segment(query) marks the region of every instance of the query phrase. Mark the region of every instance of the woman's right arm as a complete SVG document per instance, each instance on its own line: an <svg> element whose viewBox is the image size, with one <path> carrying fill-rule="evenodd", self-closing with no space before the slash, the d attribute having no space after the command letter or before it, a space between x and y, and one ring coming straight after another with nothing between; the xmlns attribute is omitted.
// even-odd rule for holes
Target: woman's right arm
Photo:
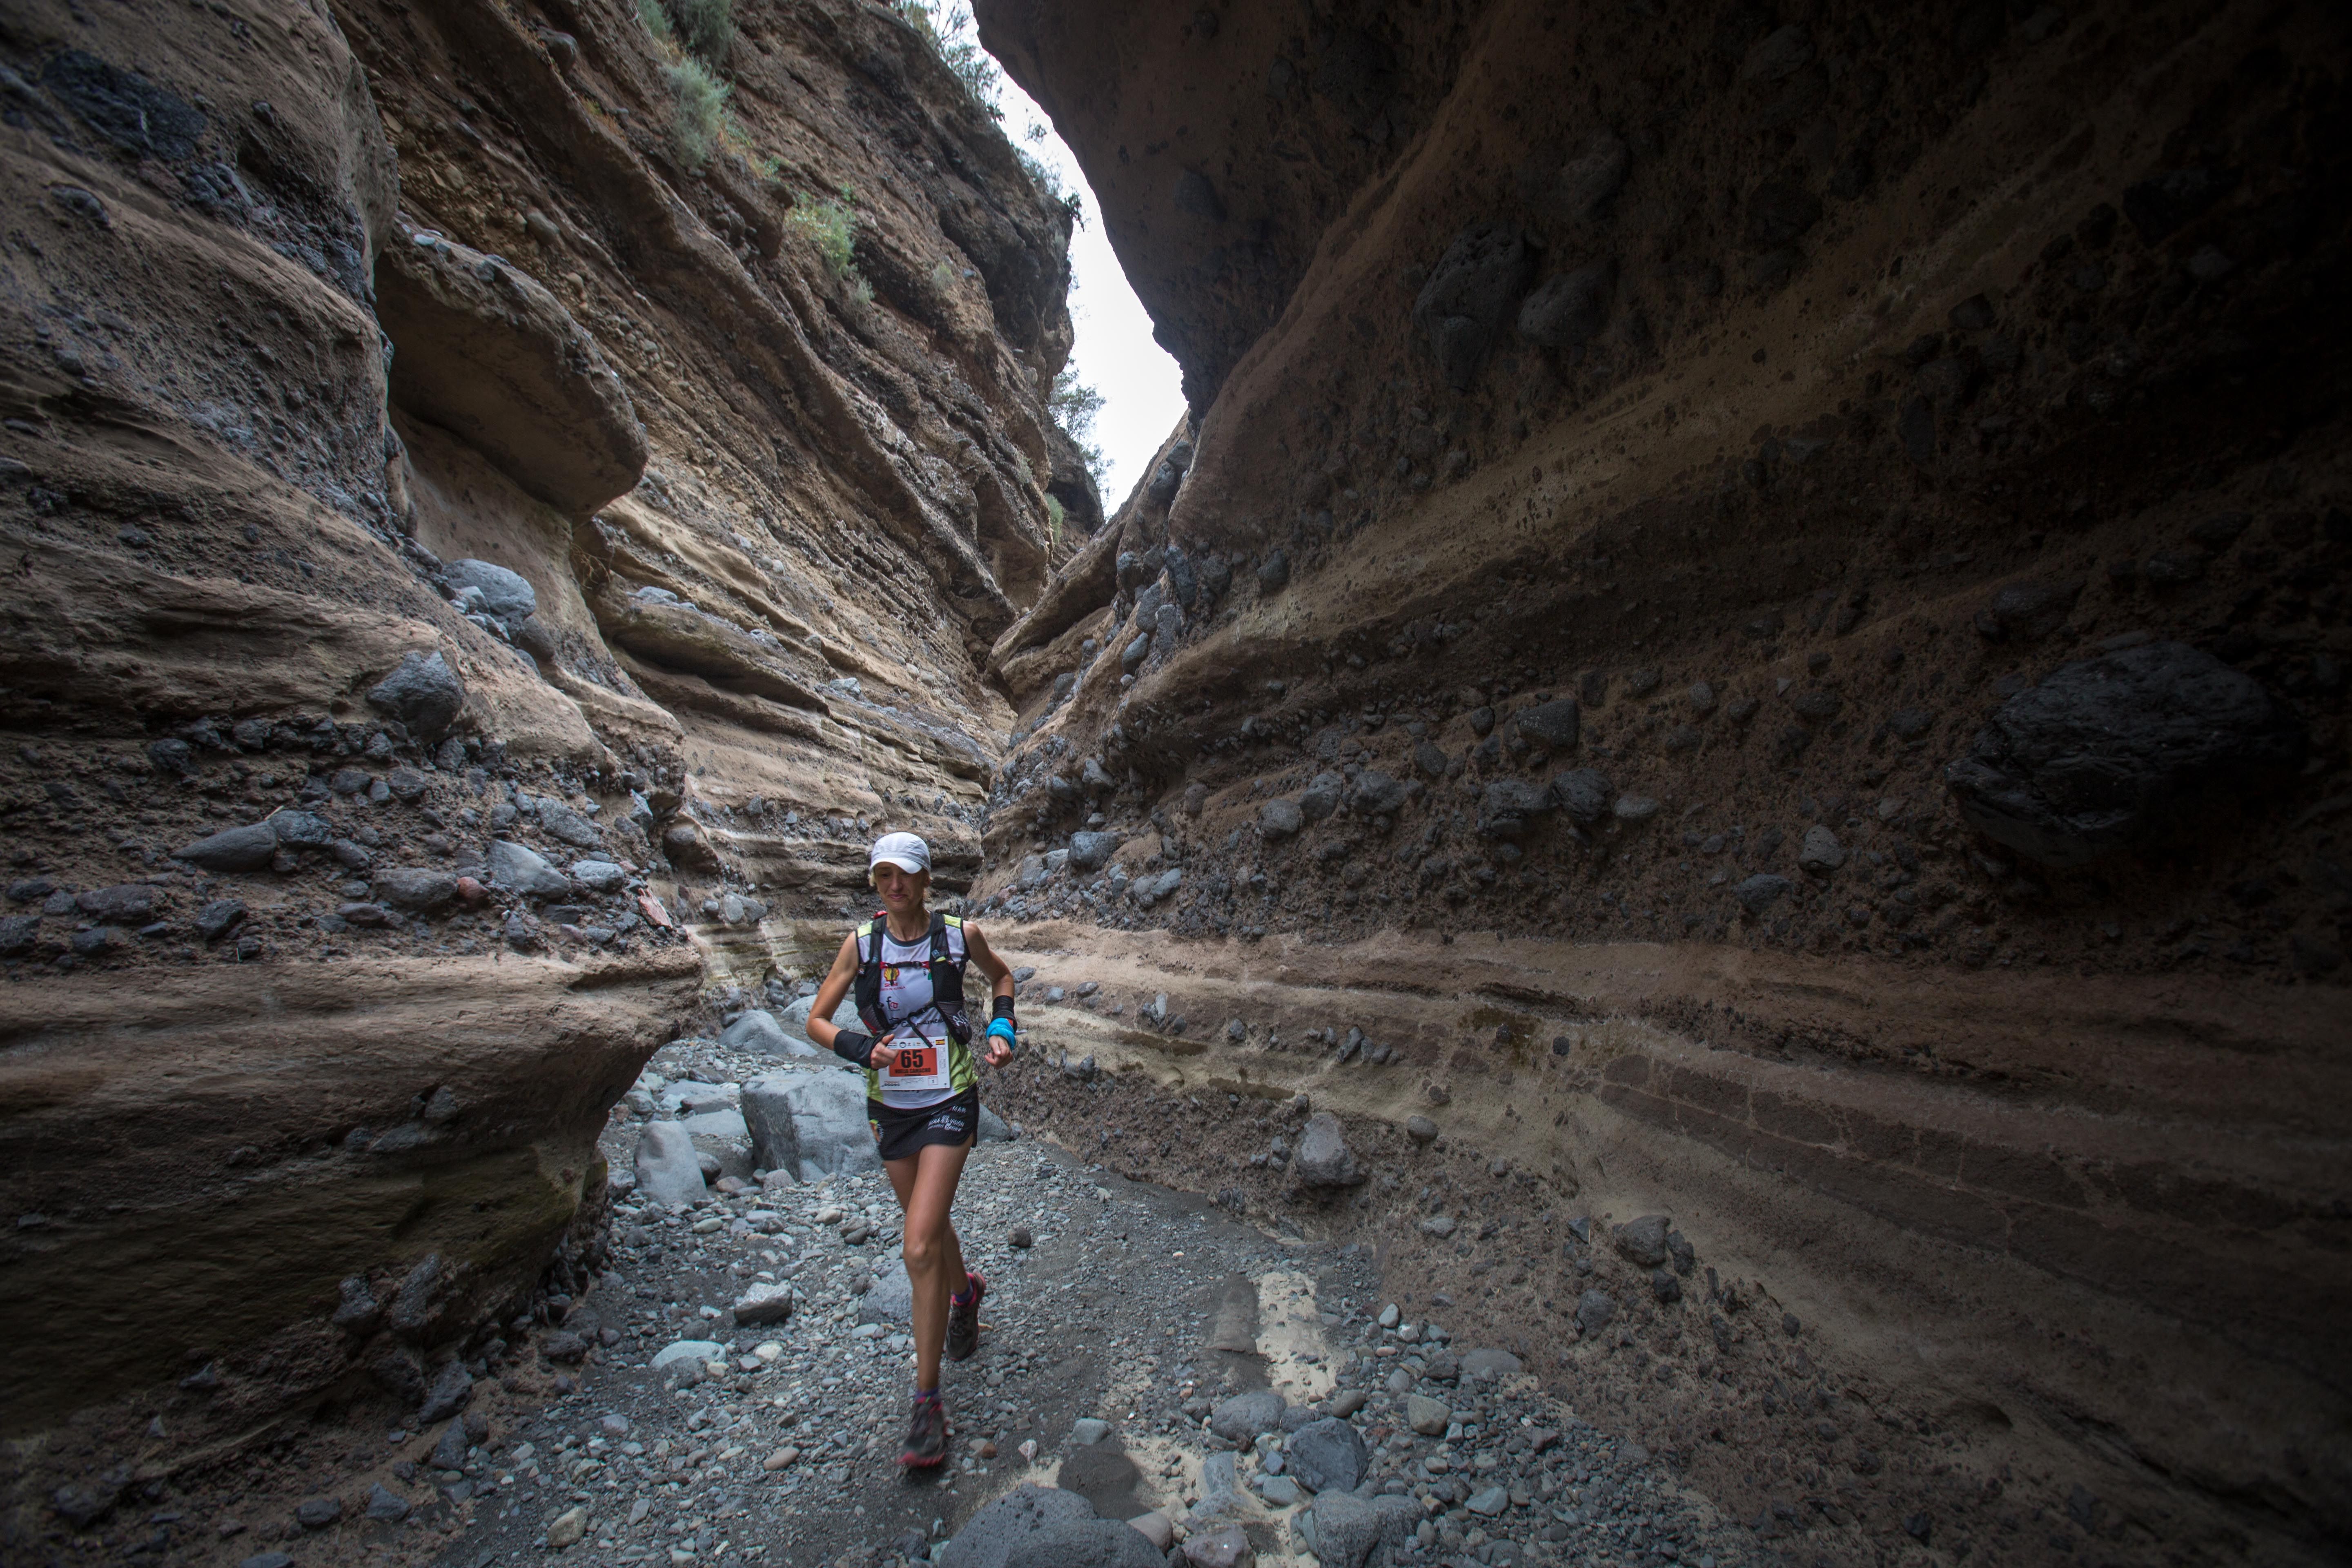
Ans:
<svg viewBox="0 0 2352 1568"><path fill-rule="evenodd" d="M832 1016L854 984L859 965L855 932L845 938L825 979L812 1000L806 1029L813 1042L843 1056L843 1046L846 1045L857 1055L843 1057L861 1067L870 1066L877 1043L862 1032L841 1029L832 1022ZM856 1043L864 1041L864 1049L858 1052Z"/></svg>

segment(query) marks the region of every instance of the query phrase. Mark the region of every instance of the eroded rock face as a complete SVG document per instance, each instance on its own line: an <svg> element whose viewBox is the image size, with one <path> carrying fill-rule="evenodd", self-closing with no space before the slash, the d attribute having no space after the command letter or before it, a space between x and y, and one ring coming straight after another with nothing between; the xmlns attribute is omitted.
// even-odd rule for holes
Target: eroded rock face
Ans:
<svg viewBox="0 0 2352 1568"><path fill-rule="evenodd" d="M155 1462L268 1430L280 1410L334 1386L398 1402L395 1426L463 1405L475 1331L590 1286L608 1179L595 1147L605 1112L659 1042L718 1022L726 989L778 978L768 914L863 888L863 847L880 817L932 839L944 900L977 872L982 795L1008 717L979 659L1101 517L1099 500L1044 400L1067 350L1067 207L1034 189L993 121L914 29L860 6L744 20L773 46L737 47L738 128L819 192L858 187L860 277L843 277L784 216L797 195L730 151L705 162L673 142L668 60L634 10L543 23L476 5L264 5L93 18L40 3L10 16L0 199L28 243L0 310L0 542L13 568L0 586L0 847L15 859L0 919L13 1090L0 1117L13 1302L46 1324L55 1355L0 1373L0 1424L15 1438L187 1373L198 1347L215 1369ZM882 73L889 131L742 115L744 100L803 102L813 72L845 100ZM899 760L855 785L837 763L879 747ZM549 1353L575 1367L590 1344L575 1334Z"/></svg>
<svg viewBox="0 0 2352 1568"><path fill-rule="evenodd" d="M2147 1181L2227 1184L2291 1208L2331 1186L2307 1109L2341 1098L2308 1030L2352 971L2352 881L2338 844L2343 658L2328 595L2352 549L2342 428L2309 424L2290 387L2335 372L2315 336L2348 241L2315 174L2256 154L2269 127L2329 124L2333 89L2284 69L2249 89L2222 61L2338 50L2315 22L2233 18L2186 73L2141 8L1971 9L1910 34L1832 16L1498 4L1292 13L977 0L984 34L1073 144L1161 339L1186 369L1188 465L1112 515L1118 552L1055 610L1118 660L1025 640L1023 712L994 792L982 918L1053 922L1039 949L1100 941L1171 1016L1247 1021L1200 1046L1202 1074L1392 1119L1475 1103L1507 1160L1454 1179L1553 1182L1595 1135L1593 1215L1826 1205L1804 1235L1885 1237L1946 1258L1906 1276L1875 1244L1819 1251L1789 1222L1779 1255L1901 1318L2005 1411L2023 1387L2111 1423L2173 1475L2227 1472L2340 1532L2343 1499L2217 1437L2211 1407L2276 1437L2339 1424L2332 1321L2259 1286L2218 1237L2053 1185L2044 1199L1959 1197L1864 1151L1848 1110L1907 1084L1893 1149L1944 1148L2027 1075L2094 1135L1975 1169L2092 1169L2120 1103L2200 1135L2145 1154ZM2178 1405L2086 1386L2064 1353L1953 1306L1942 1283L1995 1250L2012 1304L2094 1291L2116 1337L2198 1391ZM1577 1310L1595 1360L1656 1314L1684 1314L1726 1353L1754 1338L1735 1311L1712 1325L1672 1243L1640 1269L1602 1242L1617 1280L1529 1292L1530 1317ZM1132 1169L1179 1170L1267 1221L1334 1208L1261 1138L1183 1165L1191 1124L1162 1151L1130 1133ZM1460 1209L1384 1212L1375 1192L1354 1219L1444 1291L1475 1227ZM1605 1063L1571 1016L1615 984L1678 1043ZM2081 993L2088 1015L2155 995L2122 1041L2021 1022L1997 1051L1977 1031L1990 1005L2032 1016ZM1807 1083L1722 1099L1686 1076L1726 1054L1759 1065L1802 1040ZM1396 1000L1457 963L1464 994L1522 1000L1425 1016L1419 1040L1386 1037ZM1739 1026L1781 987L1832 989L1857 1011L1836 1027ZM1080 827L1119 837L1110 865L1014 879L1019 857ZM1350 1019L1318 1000L1241 994L1264 989L1393 987ZM1221 561L1241 590L1204 605L1164 563ZM2235 1095L2242 1049L2278 1066L2280 1094ZM2042 1248L2047 1203L2080 1216L2076 1242ZM2209 1498L2175 1487L2145 1501L2220 1521ZM1897 1048L1881 1032L1893 1015L1949 1020ZM1673 1004L1654 985L1695 964L1713 979ZM1108 1024L1069 1055L1123 1063ZM1699 1444L1696 1464L1737 1490L1742 1470ZM1472 1135L1424 1121L1422 1159ZM2061 68L2095 37L2111 68Z"/></svg>
<svg viewBox="0 0 2352 1568"><path fill-rule="evenodd" d="M515 267L425 230L404 232L383 248L376 272L379 319L394 344L390 394L400 408L459 437L530 495L567 514L583 517L636 486L649 451L628 392L595 343L544 285Z"/></svg>

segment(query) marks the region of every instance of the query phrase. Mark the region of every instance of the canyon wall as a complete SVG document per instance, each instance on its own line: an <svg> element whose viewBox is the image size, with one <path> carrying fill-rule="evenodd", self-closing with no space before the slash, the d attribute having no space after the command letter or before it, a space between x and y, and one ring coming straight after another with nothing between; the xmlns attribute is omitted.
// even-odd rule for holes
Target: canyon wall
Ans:
<svg viewBox="0 0 2352 1568"><path fill-rule="evenodd" d="M1260 7L982 0L982 37L1075 148L1192 406L1144 490L989 656L1021 711L987 831L982 903L1066 994L1027 1114L1138 1173L1222 1192L1272 1222L1360 1230L1398 1289L1517 1327L1546 1374L1675 1455L1698 1486L1810 1555L2293 1561L2342 1550L2352 1526L2346 1377L2333 1302L2346 1287L2346 579L2352 542L2345 415L2346 40L2341 16L2305 5L1566 6L1524 2ZM1346 1117L1371 1179L1334 1190L1297 1172L1280 1105L1296 1092ZM1668 1213L1708 1271L1655 1284L1595 1223ZM1580 1313L1598 1268L1622 1315Z"/></svg>
<svg viewBox="0 0 2352 1568"><path fill-rule="evenodd" d="M1046 405L1068 347L1068 207L1037 188L985 108L905 17L856 2L737 5L732 33L692 37L656 5L260 3L178 7L16 6L0 22L0 1186L9 1217L0 1283L11 1550L232 1457L286 1421L357 1395L428 1415L523 1361L510 1346L598 1261L606 1172L594 1140L647 1056L685 1026L791 977L799 917L833 917L862 886L869 828L913 826L940 847L943 893L978 872L980 807L1010 715L980 659L1101 515L1090 478Z"/></svg>

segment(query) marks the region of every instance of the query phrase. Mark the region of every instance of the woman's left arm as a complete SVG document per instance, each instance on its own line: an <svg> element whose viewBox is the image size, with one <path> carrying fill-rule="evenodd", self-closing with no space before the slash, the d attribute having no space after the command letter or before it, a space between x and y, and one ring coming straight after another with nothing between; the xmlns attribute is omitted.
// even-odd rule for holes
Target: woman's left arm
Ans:
<svg viewBox="0 0 2352 1568"><path fill-rule="evenodd" d="M990 947L981 931L967 923L963 930L968 954L992 981L992 1015L982 1058L992 1067L999 1067L1011 1058L1014 1043L1013 998L1014 983L1011 969ZM1000 1021L1006 1026L1001 1030L994 1026Z"/></svg>

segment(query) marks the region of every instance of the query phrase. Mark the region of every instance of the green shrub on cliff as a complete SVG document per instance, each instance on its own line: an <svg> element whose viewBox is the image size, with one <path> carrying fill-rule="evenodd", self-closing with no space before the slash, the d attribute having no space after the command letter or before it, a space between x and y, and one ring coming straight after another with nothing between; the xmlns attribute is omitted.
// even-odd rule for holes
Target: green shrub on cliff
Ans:
<svg viewBox="0 0 2352 1568"><path fill-rule="evenodd" d="M840 199L800 197L786 216L788 222L808 237L833 277L845 280L856 278L855 251L856 217L853 205L854 193L845 185Z"/></svg>
<svg viewBox="0 0 2352 1568"><path fill-rule="evenodd" d="M958 78L990 117L1001 120L1003 112L998 100L1003 80L1001 71L979 43L972 27L973 17L968 5L959 3L945 5L939 0L898 0L897 13L925 42L934 55Z"/></svg>
<svg viewBox="0 0 2352 1568"><path fill-rule="evenodd" d="M663 67L663 71L674 95L671 139L674 151L687 168L698 170L707 160L727 127L727 103L732 89L716 78L700 59L689 57Z"/></svg>
<svg viewBox="0 0 2352 1568"><path fill-rule="evenodd" d="M708 64L717 68L726 58L733 41L732 0L667 0L674 24L687 49Z"/></svg>

